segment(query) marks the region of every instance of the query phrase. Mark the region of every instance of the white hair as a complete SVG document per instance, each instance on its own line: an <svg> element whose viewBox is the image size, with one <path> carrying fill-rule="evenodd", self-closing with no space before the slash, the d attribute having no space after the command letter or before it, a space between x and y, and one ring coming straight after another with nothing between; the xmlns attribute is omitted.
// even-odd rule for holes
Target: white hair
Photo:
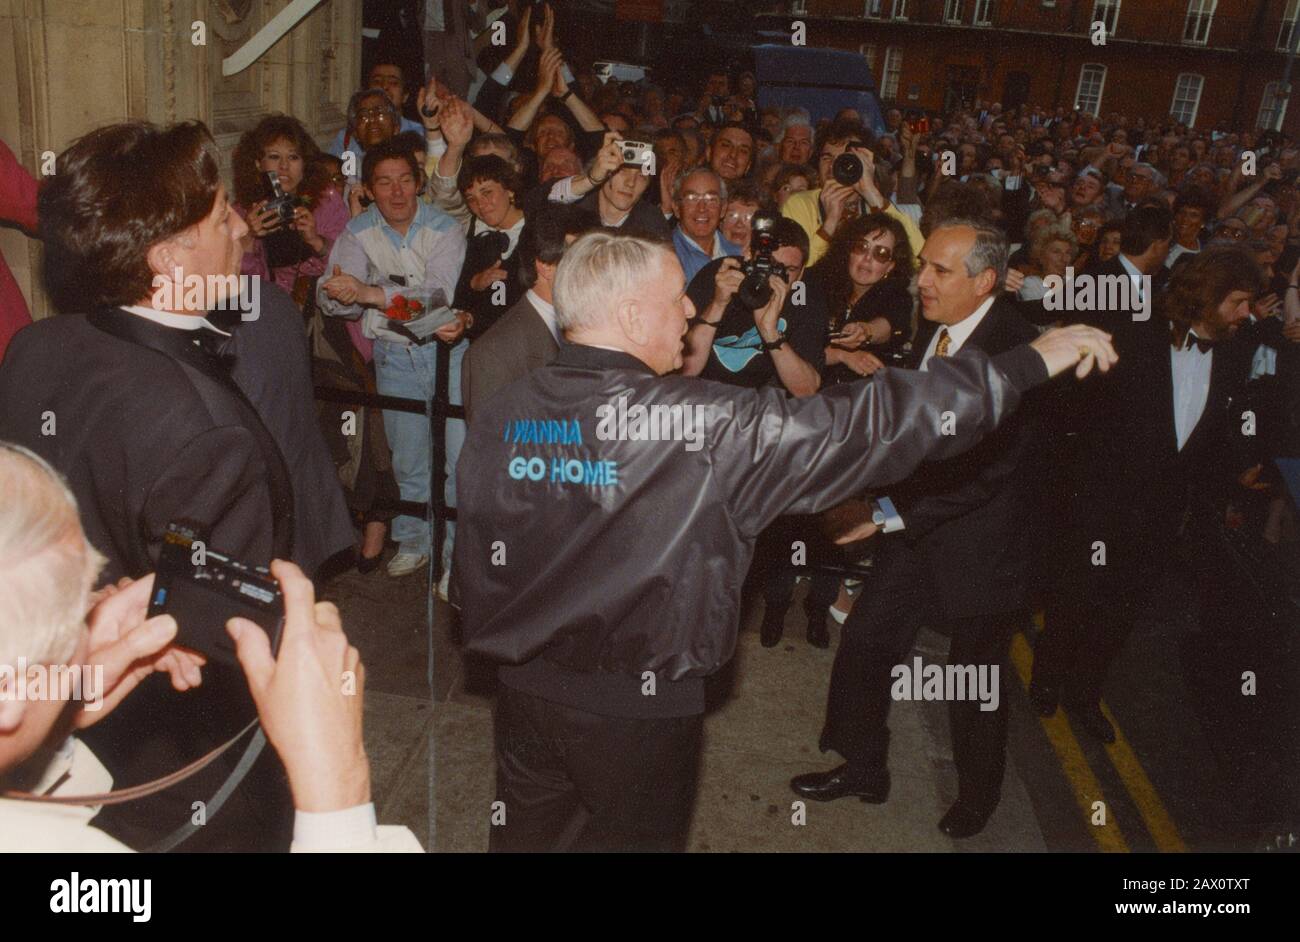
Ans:
<svg viewBox="0 0 1300 942"><path fill-rule="evenodd" d="M0 513L0 599L0 664L15 665L20 657L32 663L63 663L73 655L80 637L91 589L105 560L85 541L75 498L58 473L46 461L25 448L0 442L0 492L5 494L5 507Z"/></svg>
<svg viewBox="0 0 1300 942"><path fill-rule="evenodd" d="M553 289L557 325L563 331L600 328L612 318L620 301L641 296L648 285L660 278L660 267L673 252L669 245L648 239L593 230L579 238L566 250L557 268Z"/></svg>
<svg viewBox="0 0 1300 942"><path fill-rule="evenodd" d="M796 126L807 127L811 133L813 129L810 119L807 114L800 109L786 117L782 123L782 132L780 137L777 142L779 144L784 140L789 129Z"/></svg>

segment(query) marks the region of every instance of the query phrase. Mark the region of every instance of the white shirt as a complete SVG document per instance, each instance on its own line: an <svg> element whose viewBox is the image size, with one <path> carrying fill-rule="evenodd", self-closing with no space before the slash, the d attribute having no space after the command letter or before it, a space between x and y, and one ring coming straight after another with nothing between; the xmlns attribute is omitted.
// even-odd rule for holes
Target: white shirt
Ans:
<svg viewBox="0 0 1300 942"><path fill-rule="evenodd" d="M230 338L231 334L218 328L208 321L206 317L178 314L145 307L144 306L122 306L122 310L132 314L171 328L194 331L206 328L222 336Z"/></svg>
<svg viewBox="0 0 1300 942"><path fill-rule="evenodd" d="M544 321L557 344L563 343L557 324L555 310L553 305L539 296L532 288L525 293L527 298Z"/></svg>
<svg viewBox="0 0 1300 942"><path fill-rule="evenodd" d="M507 250L502 254L502 259L507 259L513 254L525 223L525 219L522 215L514 225L507 229L499 229L487 225L479 219L476 233L496 231L506 233L508 240Z"/></svg>
<svg viewBox="0 0 1300 942"><path fill-rule="evenodd" d="M1180 452L1193 432L1203 413L1207 402L1211 378L1213 350L1202 353L1194 343L1188 348L1186 340L1183 349L1175 349L1171 346L1171 364L1173 384L1174 413L1177 447ZM1188 335L1195 336L1194 329Z"/></svg>
<svg viewBox="0 0 1300 942"><path fill-rule="evenodd" d="M1199 239L1195 248L1188 248L1176 243L1171 246L1165 262L1165 267L1171 269L1178 258L1184 254L1198 254L1202 248Z"/></svg>
<svg viewBox="0 0 1300 942"><path fill-rule="evenodd" d="M1133 298L1140 307L1144 302L1143 294L1144 276L1122 252L1117 256L1122 266L1128 274L1133 285L1134 294Z"/></svg>
<svg viewBox="0 0 1300 942"><path fill-rule="evenodd" d="M941 334L946 328L949 338L948 356L954 356L979 325L987 314L996 299L996 295L991 295L973 312L958 323L949 325L941 325L932 337L920 365L920 369L927 369L929 360L933 357Z"/></svg>

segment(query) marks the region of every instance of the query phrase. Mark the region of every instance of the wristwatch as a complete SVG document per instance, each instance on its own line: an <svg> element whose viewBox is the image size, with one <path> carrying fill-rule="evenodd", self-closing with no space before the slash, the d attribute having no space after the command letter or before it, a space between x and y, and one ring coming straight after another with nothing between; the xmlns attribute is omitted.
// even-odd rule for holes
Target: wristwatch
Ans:
<svg viewBox="0 0 1300 942"><path fill-rule="evenodd" d="M778 334L777 338L771 342L764 342L762 346L764 350L771 351L776 349L786 344L787 339L784 334Z"/></svg>
<svg viewBox="0 0 1300 942"><path fill-rule="evenodd" d="M871 511L871 519L873 524L878 527L883 528L886 522L886 514L874 500L870 503Z"/></svg>
<svg viewBox="0 0 1300 942"><path fill-rule="evenodd" d="M562 103L566 102L569 97L573 95L573 89L569 87L563 95L556 96L558 101Z"/></svg>

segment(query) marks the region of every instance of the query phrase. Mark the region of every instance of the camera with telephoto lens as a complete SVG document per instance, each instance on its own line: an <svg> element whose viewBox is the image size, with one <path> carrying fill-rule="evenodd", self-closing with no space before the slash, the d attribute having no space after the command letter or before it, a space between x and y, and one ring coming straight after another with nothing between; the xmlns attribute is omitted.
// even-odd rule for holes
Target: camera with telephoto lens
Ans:
<svg viewBox="0 0 1300 942"><path fill-rule="evenodd" d="M836 157L832 165L832 176L840 184L846 186L853 186L862 178L864 171L863 161L855 154L851 152L853 148L866 148L868 144L859 140L849 141L844 153Z"/></svg>
<svg viewBox="0 0 1300 942"><path fill-rule="evenodd" d="M736 299L745 308L752 311L762 308L772 299L772 288L768 280L770 275L775 274L788 281L788 274L785 267L774 260L773 253L780 247L776 239L775 228L778 218L777 214L766 211L755 212L751 223L752 229L751 244L752 258L742 263L741 270L745 276L736 293Z"/></svg>

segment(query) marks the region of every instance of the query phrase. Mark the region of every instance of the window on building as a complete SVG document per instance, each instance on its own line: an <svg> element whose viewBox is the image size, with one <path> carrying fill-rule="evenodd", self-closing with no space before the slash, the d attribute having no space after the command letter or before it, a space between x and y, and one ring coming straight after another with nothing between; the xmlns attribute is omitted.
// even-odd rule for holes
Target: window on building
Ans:
<svg viewBox="0 0 1300 942"><path fill-rule="evenodd" d="M880 18L882 14L882 10L885 0L865 0L864 18Z"/></svg>
<svg viewBox="0 0 1300 942"><path fill-rule="evenodd" d="M864 43L859 46L860 53L866 61L870 71L874 77L877 57L877 45Z"/></svg>
<svg viewBox="0 0 1300 942"><path fill-rule="evenodd" d="M1092 19L1092 23L1099 22L1105 23L1105 30L1108 37L1115 34L1121 4L1121 0L1095 0Z"/></svg>
<svg viewBox="0 0 1300 942"><path fill-rule="evenodd" d="M1296 22L1300 12L1300 0L1289 0L1281 22L1276 48L1280 51L1289 51L1300 37L1295 30Z"/></svg>
<svg viewBox="0 0 1300 942"><path fill-rule="evenodd" d="M1106 66L1099 64L1084 64L1081 69L1074 107L1083 112L1097 116L1100 112L1106 74Z"/></svg>
<svg viewBox="0 0 1300 942"><path fill-rule="evenodd" d="M893 0L891 14L893 19L907 19L907 0Z"/></svg>
<svg viewBox="0 0 1300 942"><path fill-rule="evenodd" d="M1170 115L1177 122L1193 127L1199 105L1203 84L1203 75L1189 73L1181 73L1177 77Z"/></svg>
<svg viewBox="0 0 1300 942"><path fill-rule="evenodd" d="M1217 5L1217 0L1189 0L1182 42L1192 44L1205 45L1208 41L1212 21Z"/></svg>
<svg viewBox="0 0 1300 942"><path fill-rule="evenodd" d="M1256 124L1257 128L1263 130L1281 130L1281 126L1284 119L1288 102L1287 98L1280 94L1281 82L1269 82L1265 87Z"/></svg>
<svg viewBox="0 0 1300 942"><path fill-rule="evenodd" d="M995 12L996 0L976 0L975 10L973 23L977 26L991 26Z"/></svg>
<svg viewBox="0 0 1300 942"><path fill-rule="evenodd" d="M881 97L888 101L894 101L897 97L901 74L902 58L902 51L899 47L891 46L886 49L881 85Z"/></svg>
<svg viewBox="0 0 1300 942"><path fill-rule="evenodd" d="M944 19L946 23L960 23L962 16L962 0L946 0L945 6Z"/></svg>

